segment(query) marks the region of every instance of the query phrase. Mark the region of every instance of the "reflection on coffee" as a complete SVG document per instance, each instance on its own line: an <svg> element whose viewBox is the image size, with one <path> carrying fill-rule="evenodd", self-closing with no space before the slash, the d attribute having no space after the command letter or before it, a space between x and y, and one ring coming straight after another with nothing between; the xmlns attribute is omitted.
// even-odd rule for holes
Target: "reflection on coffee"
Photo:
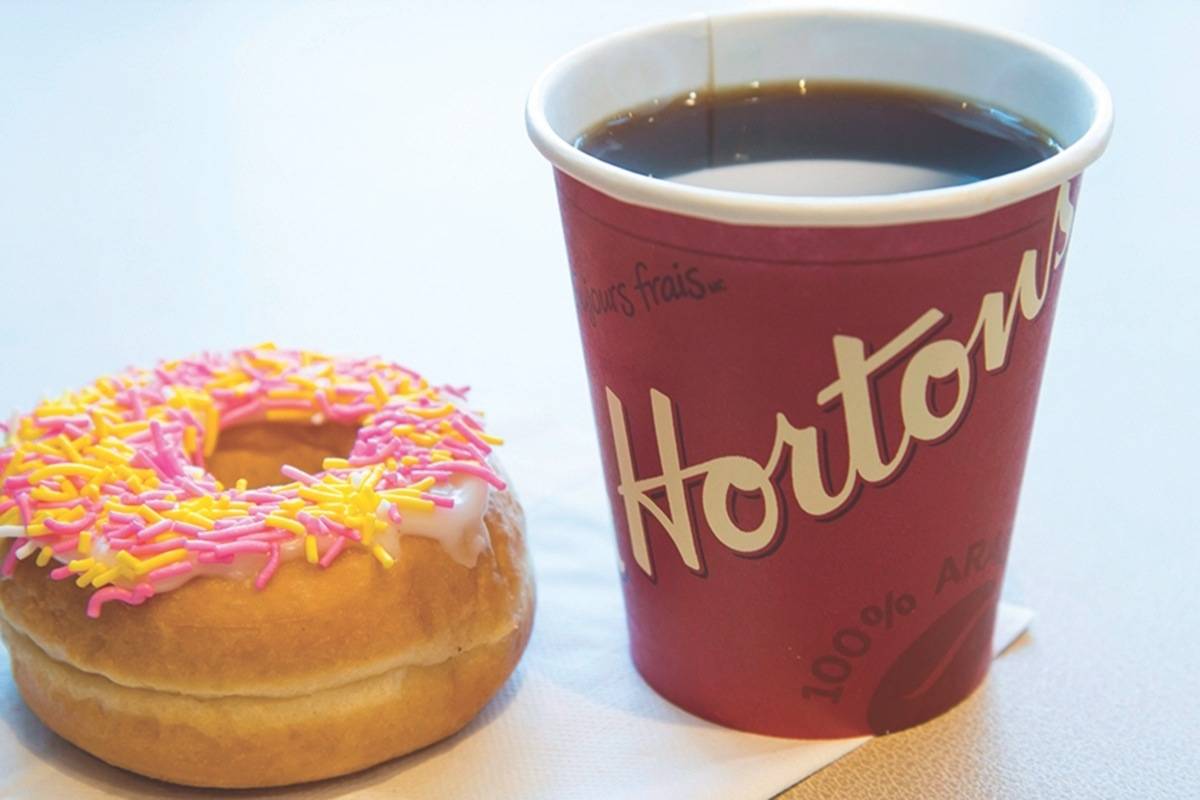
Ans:
<svg viewBox="0 0 1200 800"><path fill-rule="evenodd" d="M1047 158L1061 149L1051 134L1031 122L997 107L965 98L909 87L834 81L797 80L693 91L612 115L584 131L574 142L578 148L609 163L638 173L711 188L784 195L835 195L886 194L964 184L1017 171Z"/></svg>

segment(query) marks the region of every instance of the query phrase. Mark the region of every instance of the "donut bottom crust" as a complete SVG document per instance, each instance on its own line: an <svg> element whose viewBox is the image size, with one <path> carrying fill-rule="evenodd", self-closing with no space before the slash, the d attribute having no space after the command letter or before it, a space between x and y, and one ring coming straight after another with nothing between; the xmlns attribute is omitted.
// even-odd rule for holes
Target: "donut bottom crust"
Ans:
<svg viewBox="0 0 1200 800"><path fill-rule="evenodd" d="M31 640L1 621L0 628L11 654L14 679L27 705L53 731L86 751L115 766L171 783L228 789L288 785L348 774L423 748L460 730L477 714L510 675L529 637L532 614L526 608L515 628L497 641L479 644L435 665L402 667L346 685L287 698L236 696L208 698L124 686L51 658Z"/></svg>

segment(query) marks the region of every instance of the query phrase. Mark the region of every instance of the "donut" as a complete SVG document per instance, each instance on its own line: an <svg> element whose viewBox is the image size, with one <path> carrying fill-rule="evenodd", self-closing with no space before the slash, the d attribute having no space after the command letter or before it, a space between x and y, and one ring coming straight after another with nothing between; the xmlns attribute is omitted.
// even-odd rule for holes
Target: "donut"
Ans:
<svg viewBox="0 0 1200 800"><path fill-rule="evenodd" d="M354 772L427 746L464 728L508 679L529 639L535 593L524 542L524 518L492 451L500 442L467 405L465 388L432 385L414 371L376 358L351 359L263 345L222 354L208 354L127 371L50 400L8 423L0 461L0 627L10 653L14 680L29 708L54 732L110 764L157 779L193 786L240 788L288 785Z"/></svg>

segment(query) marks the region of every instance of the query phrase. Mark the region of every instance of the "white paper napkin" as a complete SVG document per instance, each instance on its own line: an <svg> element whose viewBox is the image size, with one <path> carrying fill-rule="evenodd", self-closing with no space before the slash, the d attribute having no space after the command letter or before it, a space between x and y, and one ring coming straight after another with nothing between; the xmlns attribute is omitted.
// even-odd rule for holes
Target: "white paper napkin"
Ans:
<svg viewBox="0 0 1200 800"><path fill-rule="evenodd" d="M574 495L561 490L526 503L539 592L535 631L522 663L502 691L464 732L425 751L355 775L294 789L241 793L237 796L291 796L303 798L487 798L491 800L598 800L652 798L768 798L869 741L868 737L821 742L787 740L732 731L698 719L662 700L640 680L629 659L615 556L606 512L597 508L590 489ZM16 798L215 797L218 793L183 789L145 779L99 762L51 733L25 708L11 679L7 654L0 651L0 796ZM1021 634L1034 615L1027 609L1004 604L999 615L994 645L998 654Z"/></svg>

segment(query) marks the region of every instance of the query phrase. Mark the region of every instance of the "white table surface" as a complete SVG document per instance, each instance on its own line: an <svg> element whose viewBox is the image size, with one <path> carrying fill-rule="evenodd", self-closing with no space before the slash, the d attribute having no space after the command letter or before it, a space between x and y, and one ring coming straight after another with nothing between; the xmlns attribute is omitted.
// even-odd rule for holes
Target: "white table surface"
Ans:
<svg viewBox="0 0 1200 800"><path fill-rule="evenodd" d="M0 9L0 409L26 408L45 392L71 387L130 363L265 340L341 352L376 352L401 360L441 381L472 384L495 429L511 437L503 457L518 486L555 487L555 462L564 447L584 451L596 479L577 483L601 528L606 511L550 171L524 137L524 94L542 67L567 48L625 26L737 4L654 2L45 3L7 1ZM1017 595L1040 612L1034 631L971 702L929 726L874 742L791 791L787 796L1183 796L1200 784L1200 659L1196 480L1200 473L1197 324L1200 319L1200 106L1196 98L1198 4L1004 1L887 3L1038 35L1080 57L1110 83L1118 122L1109 154L1087 174L1032 447L1009 573ZM449 322L432 300L449 296L465 310Z"/></svg>

